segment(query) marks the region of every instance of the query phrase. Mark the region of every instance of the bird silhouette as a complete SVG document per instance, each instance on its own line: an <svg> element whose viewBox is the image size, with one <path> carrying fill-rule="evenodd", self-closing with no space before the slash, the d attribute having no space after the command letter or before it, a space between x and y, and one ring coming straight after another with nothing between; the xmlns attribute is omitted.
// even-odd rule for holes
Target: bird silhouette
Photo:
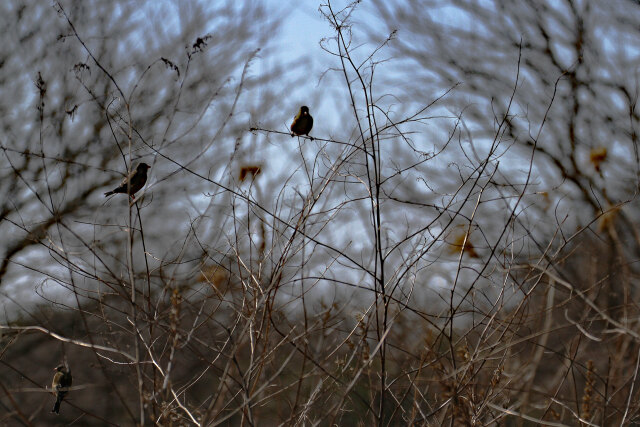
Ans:
<svg viewBox="0 0 640 427"><path fill-rule="evenodd" d="M64 365L60 365L55 368L56 373L54 375L52 383L52 389L56 395L56 401L52 410L53 413L59 414L60 405L68 391L68 389L72 384L72 377L70 369L68 370Z"/></svg>
<svg viewBox="0 0 640 427"><path fill-rule="evenodd" d="M118 193L128 194L131 197L143 187L147 180L147 170L151 167L145 163L139 163L135 171L131 172L128 176L124 178L119 187L116 188L111 191L104 193L105 197Z"/></svg>
<svg viewBox="0 0 640 427"><path fill-rule="evenodd" d="M296 135L308 135L311 130L313 126L313 119L309 112L309 108L306 106L302 106L292 122L291 127L292 137Z"/></svg>

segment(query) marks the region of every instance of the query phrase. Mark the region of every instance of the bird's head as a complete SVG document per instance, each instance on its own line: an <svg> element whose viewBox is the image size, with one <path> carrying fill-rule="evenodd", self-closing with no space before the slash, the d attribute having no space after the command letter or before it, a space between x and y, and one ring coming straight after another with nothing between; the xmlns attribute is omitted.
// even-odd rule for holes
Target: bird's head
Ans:
<svg viewBox="0 0 640 427"><path fill-rule="evenodd" d="M306 115L309 114L309 108L306 106L302 106L300 109L300 111L302 115Z"/></svg>
<svg viewBox="0 0 640 427"><path fill-rule="evenodd" d="M137 167L137 171L145 172L151 167L148 164L144 163L139 163Z"/></svg>
<svg viewBox="0 0 640 427"><path fill-rule="evenodd" d="M63 365L58 365L54 370L58 372L62 372L65 371L65 366Z"/></svg>

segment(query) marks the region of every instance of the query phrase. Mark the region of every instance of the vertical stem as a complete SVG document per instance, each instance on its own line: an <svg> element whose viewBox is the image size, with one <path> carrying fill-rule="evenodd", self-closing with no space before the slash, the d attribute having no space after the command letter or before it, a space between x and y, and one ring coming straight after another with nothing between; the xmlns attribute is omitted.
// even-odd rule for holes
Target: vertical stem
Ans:
<svg viewBox="0 0 640 427"><path fill-rule="evenodd" d="M138 382L139 402L140 417L139 426L145 425L144 396L143 381L140 363L140 352L139 333L136 304L136 291L133 258L133 253L134 235L133 226L134 226L132 197L129 195L128 204L128 245L127 252L129 280L131 288L131 312L134 338L135 360L136 373ZM132 130L131 115L128 103L127 102L128 124L129 161L127 175L131 174L132 166L131 158L132 152ZM130 194L128 188L127 194Z"/></svg>

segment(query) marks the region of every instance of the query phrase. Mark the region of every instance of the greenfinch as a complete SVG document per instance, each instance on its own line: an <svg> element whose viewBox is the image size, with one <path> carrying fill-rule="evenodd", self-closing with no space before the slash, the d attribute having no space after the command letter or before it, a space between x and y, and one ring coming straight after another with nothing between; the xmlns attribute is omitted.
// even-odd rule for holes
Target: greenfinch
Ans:
<svg viewBox="0 0 640 427"><path fill-rule="evenodd" d="M55 372L52 383L52 389L56 395L56 401L52 410L53 413L59 414L60 405L64 397L67 393L69 388L72 384L72 376L70 371L64 365L60 365L55 368Z"/></svg>
<svg viewBox="0 0 640 427"><path fill-rule="evenodd" d="M104 193L105 197L118 193L127 194L131 197L143 187L147 180L147 170L151 167L145 163L139 163L135 171L131 172L129 176L125 177L119 186L111 191Z"/></svg>
<svg viewBox="0 0 640 427"><path fill-rule="evenodd" d="M291 127L292 137L298 135L308 135L311 130L313 126L313 119L309 112L309 108L306 106L302 106L292 122Z"/></svg>

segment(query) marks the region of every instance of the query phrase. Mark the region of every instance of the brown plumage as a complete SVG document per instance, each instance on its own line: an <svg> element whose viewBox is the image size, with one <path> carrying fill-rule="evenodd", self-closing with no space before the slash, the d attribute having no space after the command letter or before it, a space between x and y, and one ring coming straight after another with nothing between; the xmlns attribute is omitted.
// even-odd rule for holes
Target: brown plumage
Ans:
<svg viewBox="0 0 640 427"><path fill-rule="evenodd" d="M145 163L139 163L135 171L131 172L121 183L120 186L111 191L104 193L105 197L118 193L127 194L131 197L142 188L145 184L147 180L147 170L151 167Z"/></svg>
<svg viewBox="0 0 640 427"><path fill-rule="evenodd" d="M70 371L64 365L60 365L55 368L56 373L54 375L52 383L52 389L56 396L56 401L52 410L53 413L59 414L60 405L64 397L67 393L69 388L72 384L72 376Z"/></svg>
<svg viewBox="0 0 640 427"><path fill-rule="evenodd" d="M313 119L309 112L309 108L306 106L302 106L292 122L291 127L292 137L296 135L308 135L313 126Z"/></svg>

